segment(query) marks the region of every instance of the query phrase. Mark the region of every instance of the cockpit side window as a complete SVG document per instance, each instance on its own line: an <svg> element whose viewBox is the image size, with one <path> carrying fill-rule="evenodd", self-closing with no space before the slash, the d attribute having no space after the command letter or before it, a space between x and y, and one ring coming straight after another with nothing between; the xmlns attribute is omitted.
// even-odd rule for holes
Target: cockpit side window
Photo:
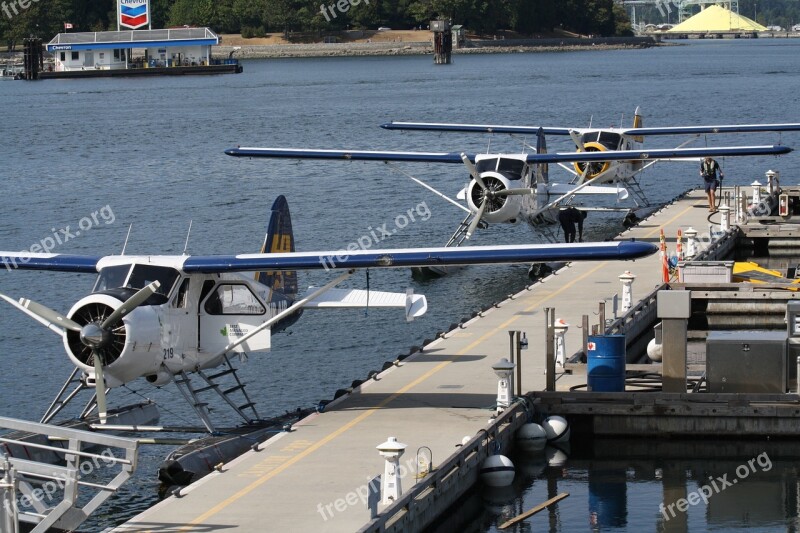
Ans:
<svg viewBox="0 0 800 533"><path fill-rule="evenodd" d="M188 305L188 297L190 285L190 278L185 278L182 282L179 288L173 301L173 307L178 308L186 308Z"/></svg>
<svg viewBox="0 0 800 533"><path fill-rule="evenodd" d="M259 300L252 292L248 286L243 284L226 284L219 284L205 302L204 309L210 315L260 315L265 314L266 310Z"/></svg>
<svg viewBox="0 0 800 533"><path fill-rule="evenodd" d="M130 270L130 265L120 265L116 266L112 266L101 269L92 292L96 292L123 287L126 279Z"/></svg>
<svg viewBox="0 0 800 533"><path fill-rule="evenodd" d="M521 179L525 164L525 162L517 159L501 158L499 160L498 171L508 178L508 179L515 180Z"/></svg>

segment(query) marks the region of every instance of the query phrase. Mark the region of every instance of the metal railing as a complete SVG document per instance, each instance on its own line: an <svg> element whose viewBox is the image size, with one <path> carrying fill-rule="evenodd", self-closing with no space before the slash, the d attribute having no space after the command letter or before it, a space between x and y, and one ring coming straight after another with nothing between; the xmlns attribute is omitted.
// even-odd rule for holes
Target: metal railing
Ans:
<svg viewBox="0 0 800 533"><path fill-rule="evenodd" d="M0 533L17 533L21 522L33 525L32 532L44 532L52 528L71 531L76 529L125 482L131 477L136 469L139 443L135 440L8 418L0 417L0 430L11 430L15 432L0 437ZM63 465L13 457L11 452L22 448L30 455L29 451L48 451L63 456ZM51 441L64 441L68 445L61 447L25 440L33 435L44 436ZM103 449L99 454L89 450ZM94 482L82 480L91 476ZM86 502L82 507L78 500Z"/></svg>
<svg viewBox="0 0 800 533"><path fill-rule="evenodd" d="M148 41L214 39L218 41L218 36L208 28L180 28L176 29L139 30L123 31L59 33L47 44L51 45L99 43L107 44L122 43L128 43Z"/></svg>

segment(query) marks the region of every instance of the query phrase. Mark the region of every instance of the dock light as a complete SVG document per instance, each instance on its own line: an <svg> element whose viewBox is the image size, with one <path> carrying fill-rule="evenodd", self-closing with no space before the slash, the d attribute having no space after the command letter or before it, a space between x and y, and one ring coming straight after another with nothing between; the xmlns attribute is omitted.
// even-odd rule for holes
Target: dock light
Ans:
<svg viewBox="0 0 800 533"><path fill-rule="evenodd" d="M697 236L698 232L694 228L690 227L684 233L687 239L687 243L686 258L691 260L697 253ZM623 304L624 302L624 295L623 297Z"/></svg>
<svg viewBox="0 0 800 533"><path fill-rule="evenodd" d="M720 228L723 233L728 232L731 226L730 217L730 211L731 211L730 207L726 205L722 205L719 210L721 214Z"/></svg>
<svg viewBox="0 0 800 533"><path fill-rule="evenodd" d="M555 350L556 352L556 364L559 365L563 369L565 366L566 358L565 335L569 328L569 324L559 317L554 323Z"/></svg>
<svg viewBox="0 0 800 533"><path fill-rule="evenodd" d="M779 179L780 173L777 171L769 170L765 173L767 180L768 186L768 190L770 195L774 194L779 188Z"/></svg>
<svg viewBox="0 0 800 533"><path fill-rule="evenodd" d="M751 203L753 207L757 206L761 201L761 183L757 180L751 184L752 190L752 199Z"/></svg>
<svg viewBox="0 0 800 533"><path fill-rule="evenodd" d="M383 497L382 504L387 505L398 499L402 493L400 472L399 465L399 459L403 454L407 445L397 441L396 437L389 437L387 441L375 447L385 459L385 466L384 475L382 478L382 491Z"/></svg>
<svg viewBox="0 0 800 533"><path fill-rule="evenodd" d="M627 270L619 276L619 279L622 284L622 310L624 314L632 308L632 285L635 280L636 276Z"/></svg>
<svg viewBox="0 0 800 533"><path fill-rule="evenodd" d="M494 371L498 377L497 412L501 412L511 404L513 387L512 384L512 377L513 371L516 365L510 362L506 358L502 358L499 362L492 366Z"/></svg>
<svg viewBox="0 0 800 533"><path fill-rule="evenodd" d="M520 349L523 350L527 350L529 345L527 337L525 332L521 332L521 336L519 340Z"/></svg>

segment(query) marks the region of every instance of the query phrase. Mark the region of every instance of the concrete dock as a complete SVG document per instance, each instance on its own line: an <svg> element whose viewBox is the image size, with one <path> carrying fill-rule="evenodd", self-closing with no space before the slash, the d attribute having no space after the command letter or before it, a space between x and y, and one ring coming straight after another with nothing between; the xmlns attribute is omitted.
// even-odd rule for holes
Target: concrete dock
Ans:
<svg viewBox="0 0 800 533"><path fill-rule="evenodd" d="M491 366L509 355L509 330L524 330L531 344L522 354L522 389L529 392L545 389L545 308L555 308L555 316L571 325L565 337L568 355L580 349L582 342L581 319L588 314L594 324L599 303L621 293L620 274L629 269L636 277L633 287L634 301L663 283L659 254L632 262L592 262L571 264L424 346L423 352L412 355L326 407L325 411L301 420L290 432L280 434L211 474L122 525L117 531L197 531L220 530L259 531L382 531L387 523L375 519L367 504L370 480L383 473L384 461L375 448L392 436L408 446L400 460L403 492L411 493L419 471L427 469L418 462L417 451L427 447L432 454L433 476L446 460L461 450L465 436L480 442L493 417L498 382ZM661 228L666 234L670 253L674 252L676 231L693 227L701 238L709 230L709 215L704 192L693 190L618 237L658 243ZM585 375L558 374L557 388L561 391L585 381ZM442 498L429 503L441 514L449 503ZM447 467L466 469L467 462L451 463ZM710 219L718 224L719 212ZM700 238L701 247L710 241ZM505 425L516 423L508 418Z"/></svg>

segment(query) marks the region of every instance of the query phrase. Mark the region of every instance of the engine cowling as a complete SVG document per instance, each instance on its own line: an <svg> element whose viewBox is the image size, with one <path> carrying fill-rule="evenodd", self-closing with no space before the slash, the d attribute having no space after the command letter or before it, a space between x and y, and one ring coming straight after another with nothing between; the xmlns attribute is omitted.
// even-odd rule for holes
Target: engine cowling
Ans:
<svg viewBox="0 0 800 533"><path fill-rule="evenodd" d="M107 387L116 387L143 376L157 373L161 365L160 348L160 325L156 308L150 305L143 305L133 310L115 327L110 331L111 341L102 350L104 376ZM123 300L109 294L95 293L81 299L72 307L67 316L82 326L92 322L100 323L123 304ZM88 374L94 375L94 362L92 350L81 341L79 332L67 330L64 339L65 350L74 364Z"/></svg>
<svg viewBox="0 0 800 533"><path fill-rule="evenodd" d="M489 223L517 223L520 219L521 197L516 195L508 196L497 196L493 194L512 188L510 180L498 172L488 171L481 173L481 177L489 193L487 194L474 179L470 181L466 197L469 209L474 213L478 213L480 207L484 201L489 201L481 219Z"/></svg>
<svg viewBox="0 0 800 533"><path fill-rule="evenodd" d="M587 165L589 166L589 170L586 175L586 181L590 180L607 171L611 165L611 161L602 161L589 163L583 162L574 162L574 169L579 175L583 175ZM598 142L588 142L583 144L583 148L578 148L578 152L601 152L608 151L608 147Z"/></svg>

